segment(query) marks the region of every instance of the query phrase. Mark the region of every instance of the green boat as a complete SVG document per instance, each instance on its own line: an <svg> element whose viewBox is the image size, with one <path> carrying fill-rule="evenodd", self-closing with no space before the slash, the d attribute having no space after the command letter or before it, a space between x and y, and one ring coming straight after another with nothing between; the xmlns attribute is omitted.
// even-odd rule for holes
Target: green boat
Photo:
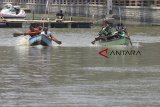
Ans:
<svg viewBox="0 0 160 107"><path fill-rule="evenodd" d="M107 46L116 45L122 45L131 46L132 44L129 37L125 37L117 39L106 41L99 41L99 44L103 46Z"/></svg>
<svg viewBox="0 0 160 107"><path fill-rule="evenodd" d="M99 43L100 45L105 46L119 45L133 46L132 45L132 43L130 37L129 37L124 33L120 35L120 37L109 40L105 41L100 40Z"/></svg>

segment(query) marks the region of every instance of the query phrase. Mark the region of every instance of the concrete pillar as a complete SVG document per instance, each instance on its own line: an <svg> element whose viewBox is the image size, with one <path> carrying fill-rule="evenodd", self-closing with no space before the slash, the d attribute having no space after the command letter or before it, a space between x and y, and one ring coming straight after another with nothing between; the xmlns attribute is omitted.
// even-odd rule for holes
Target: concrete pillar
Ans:
<svg viewBox="0 0 160 107"><path fill-rule="evenodd" d="M141 6L144 6L144 0L142 0Z"/></svg>
<svg viewBox="0 0 160 107"><path fill-rule="evenodd" d="M155 0L154 1L154 5L157 6L157 2L159 1Z"/></svg>
<svg viewBox="0 0 160 107"><path fill-rule="evenodd" d="M112 9L113 5L112 0L107 0L107 14L108 16L111 10L112 12Z"/></svg>
<svg viewBox="0 0 160 107"><path fill-rule="evenodd" d="M55 4L58 4L58 2L59 1L55 0Z"/></svg>

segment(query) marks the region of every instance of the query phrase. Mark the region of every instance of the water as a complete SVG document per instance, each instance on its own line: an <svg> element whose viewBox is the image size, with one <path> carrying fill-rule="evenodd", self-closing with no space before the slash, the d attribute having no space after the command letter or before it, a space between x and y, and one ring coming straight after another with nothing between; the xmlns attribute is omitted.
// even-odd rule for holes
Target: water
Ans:
<svg viewBox="0 0 160 107"><path fill-rule="evenodd" d="M63 41L63 45L59 46L54 43L52 47L32 47L28 46L28 37L21 36L16 38L12 37L12 33L19 31L19 32L27 30L25 29L8 29L0 28L0 43L0 106L3 107L160 107L160 93L159 95L160 88L160 42L160 32L158 32L159 27L128 27L134 47L113 47L108 49L111 50L139 50L142 55L112 55L107 59L99 55L98 52L106 48L98 45L92 45L90 44L99 28L85 29L51 29L49 30L54 31L57 38Z"/></svg>

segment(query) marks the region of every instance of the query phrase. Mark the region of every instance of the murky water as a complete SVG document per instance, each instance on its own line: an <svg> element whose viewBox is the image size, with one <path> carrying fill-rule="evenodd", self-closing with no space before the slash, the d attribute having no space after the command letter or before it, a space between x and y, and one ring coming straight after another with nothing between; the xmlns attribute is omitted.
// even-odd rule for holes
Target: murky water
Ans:
<svg viewBox="0 0 160 107"><path fill-rule="evenodd" d="M63 41L63 45L59 46L54 43L52 47L32 47L28 46L28 37L21 36L16 38L12 37L12 33L19 31L25 31L25 29L8 29L0 28L0 43L0 106L3 107L159 107L160 105L160 40L160 32L158 32L160 27L128 27L134 47L113 47L108 50L139 50L142 55L112 55L107 59L99 55L98 52L106 48L98 45L94 46L90 44L99 28L85 29L51 29L49 30L54 31L57 38Z"/></svg>

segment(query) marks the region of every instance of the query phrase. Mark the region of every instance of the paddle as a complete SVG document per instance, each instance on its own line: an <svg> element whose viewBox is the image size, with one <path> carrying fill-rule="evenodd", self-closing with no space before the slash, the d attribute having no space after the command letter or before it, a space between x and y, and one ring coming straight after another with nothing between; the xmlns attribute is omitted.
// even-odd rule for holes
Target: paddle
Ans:
<svg viewBox="0 0 160 107"><path fill-rule="evenodd" d="M60 44L58 45L62 44L62 42L58 40L53 36L52 35L51 40L52 40L58 44Z"/></svg>
<svg viewBox="0 0 160 107"><path fill-rule="evenodd" d="M15 37L23 35L25 36L26 35L38 35L40 33L38 32L31 32L27 33L13 33L13 37Z"/></svg>
<svg viewBox="0 0 160 107"><path fill-rule="evenodd" d="M130 41L131 46L132 46L132 42L130 38L129 33L128 32L127 36Z"/></svg>
<svg viewBox="0 0 160 107"><path fill-rule="evenodd" d="M40 34L42 35L55 42L60 45L61 43L62 45L62 42L58 40L53 36L51 36L49 37L44 34Z"/></svg>
<svg viewBox="0 0 160 107"><path fill-rule="evenodd" d="M56 43L60 45L61 44L63 43L60 41L55 41Z"/></svg>
<svg viewBox="0 0 160 107"><path fill-rule="evenodd" d="M17 37L20 36L25 34L23 33L13 33L13 37Z"/></svg>

